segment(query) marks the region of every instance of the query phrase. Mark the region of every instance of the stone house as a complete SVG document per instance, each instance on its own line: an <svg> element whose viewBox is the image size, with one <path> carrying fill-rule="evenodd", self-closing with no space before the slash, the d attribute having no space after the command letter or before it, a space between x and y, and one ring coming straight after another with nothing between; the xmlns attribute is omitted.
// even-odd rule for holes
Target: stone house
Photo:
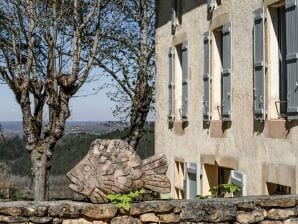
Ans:
<svg viewBox="0 0 298 224"><path fill-rule="evenodd" d="M297 194L298 174L297 169L298 147L298 0L157 0L156 59L157 72L156 83L156 105L155 150L166 154L169 165L168 175L172 182L171 198L193 198L197 195L208 195L211 187L224 183L236 183L242 186L241 195L282 194Z"/></svg>

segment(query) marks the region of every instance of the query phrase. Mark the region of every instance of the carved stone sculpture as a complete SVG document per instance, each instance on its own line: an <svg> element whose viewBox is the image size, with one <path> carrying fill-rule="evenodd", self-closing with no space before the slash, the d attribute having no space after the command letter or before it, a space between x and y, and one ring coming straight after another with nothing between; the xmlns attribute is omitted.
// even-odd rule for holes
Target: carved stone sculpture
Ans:
<svg viewBox="0 0 298 224"><path fill-rule="evenodd" d="M106 140L98 139L93 142L88 153L67 175L72 183L69 187L74 191L86 196L94 203L103 203L108 201L105 195L119 193L128 193L141 188L145 188L151 190L161 193L170 193L170 181L166 176L166 172L168 167L166 159L163 154L157 154L142 161L132 147L128 145L126 141L120 140Z"/></svg>

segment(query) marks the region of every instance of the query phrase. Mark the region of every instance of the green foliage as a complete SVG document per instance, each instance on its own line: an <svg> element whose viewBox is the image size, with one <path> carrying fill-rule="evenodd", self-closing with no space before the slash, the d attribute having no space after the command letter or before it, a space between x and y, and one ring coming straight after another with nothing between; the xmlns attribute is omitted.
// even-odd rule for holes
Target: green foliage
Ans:
<svg viewBox="0 0 298 224"><path fill-rule="evenodd" d="M207 196L200 195L196 195L196 198L199 199L207 199L213 197L210 195L205 195Z"/></svg>
<svg viewBox="0 0 298 224"><path fill-rule="evenodd" d="M205 196L201 195L197 195L196 198L199 199L205 199L219 197L223 197L226 193L231 194L236 194L240 192L241 188L241 186L239 186L233 183L229 183L225 184L223 184L216 186L212 187L210 190L209 188L209 192L211 192L211 195L207 195Z"/></svg>
<svg viewBox="0 0 298 224"><path fill-rule="evenodd" d="M131 192L127 194L110 194L106 196L109 201L114 204L119 208L123 208L124 210L129 211L130 207L131 207L131 203L141 196L141 195L145 193L145 191L143 188L134 192Z"/></svg>
<svg viewBox="0 0 298 224"><path fill-rule="evenodd" d="M223 184L213 187L208 191L210 191L212 196L218 196L219 191L222 194L219 196L223 196L226 193L230 193L237 194L239 191L240 193L241 187L233 183L226 183L228 184Z"/></svg>

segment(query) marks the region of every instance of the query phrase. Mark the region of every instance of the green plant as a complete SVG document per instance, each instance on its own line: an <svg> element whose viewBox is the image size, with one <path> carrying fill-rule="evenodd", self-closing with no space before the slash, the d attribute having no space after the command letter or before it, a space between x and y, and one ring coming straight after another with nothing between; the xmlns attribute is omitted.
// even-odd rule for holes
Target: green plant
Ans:
<svg viewBox="0 0 298 224"><path fill-rule="evenodd" d="M212 187L209 191L210 191L212 196L216 197L217 196L224 196L225 193L229 193L236 194L241 191L241 186L239 186L233 183L228 183L226 184L221 184L217 186ZM220 195L218 195L219 193L220 191Z"/></svg>
<svg viewBox="0 0 298 224"><path fill-rule="evenodd" d="M131 207L131 203L141 196L141 195L145 193L145 191L143 188L134 192L132 192L125 194L110 194L106 196L109 201L114 204L119 208L123 208L124 210L129 211L130 207Z"/></svg>
<svg viewBox="0 0 298 224"><path fill-rule="evenodd" d="M212 198L212 195L204 195L206 196L202 195L196 195L196 199L205 199Z"/></svg>

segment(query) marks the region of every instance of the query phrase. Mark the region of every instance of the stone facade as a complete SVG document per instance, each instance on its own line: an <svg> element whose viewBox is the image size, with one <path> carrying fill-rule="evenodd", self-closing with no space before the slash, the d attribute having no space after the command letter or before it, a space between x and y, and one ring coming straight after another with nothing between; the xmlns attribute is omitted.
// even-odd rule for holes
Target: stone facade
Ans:
<svg viewBox="0 0 298 224"><path fill-rule="evenodd" d="M196 194L207 195L210 187L219 184L220 168L235 172L242 175L244 189L244 195L263 195L274 193L273 188L279 187L285 193L298 193L297 183L298 179L297 164L298 127L296 119L291 121L276 115L276 95L278 91L278 79L274 76L278 66L273 60L271 43L273 38L270 32L271 11L285 3L279 0L225 0L213 2L221 2L213 11L208 13L206 0L198 0L176 1L180 6L181 17L175 26L175 32L172 31L172 0L158 0L157 4L156 61L157 68L156 85L156 108L155 147L156 153L165 153L169 164L168 176L173 184L170 197L177 198L189 198L187 190L187 167L189 162L197 165ZM264 121L254 120L254 30L255 12L264 6L266 20L265 25L266 59L265 94L266 116ZM213 74L222 72L218 66L215 45L217 32L221 32L225 24L231 24L231 116L229 120L225 120L220 117L219 111L221 107L221 77ZM207 31L211 32L211 81L210 93L211 97L211 119L208 123L203 120L204 72L204 35ZM183 82L180 69L176 65L179 45L187 42L188 65L187 70L188 80L187 119L183 118L183 102L181 106ZM169 48L176 49L176 59L174 59L173 80L169 84ZM172 105L174 117L173 122L169 122L169 90L174 84ZM221 179L227 179L224 175Z"/></svg>
<svg viewBox="0 0 298 224"><path fill-rule="evenodd" d="M265 196L253 197L216 199L200 200L171 200L153 201L134 203L128 212L121 209L117 209L116 206L109 204L92 204L68 201L38 202L6 202L0 203L0 223L8 223L39 224L43 223L62 224L106 224L108 223L115 224L168 223L186 223L190 224L197 223L256 223L267 224L271 223L278 224L293 224L298 222L298 196L277 196L273 197Z"/></svg>

